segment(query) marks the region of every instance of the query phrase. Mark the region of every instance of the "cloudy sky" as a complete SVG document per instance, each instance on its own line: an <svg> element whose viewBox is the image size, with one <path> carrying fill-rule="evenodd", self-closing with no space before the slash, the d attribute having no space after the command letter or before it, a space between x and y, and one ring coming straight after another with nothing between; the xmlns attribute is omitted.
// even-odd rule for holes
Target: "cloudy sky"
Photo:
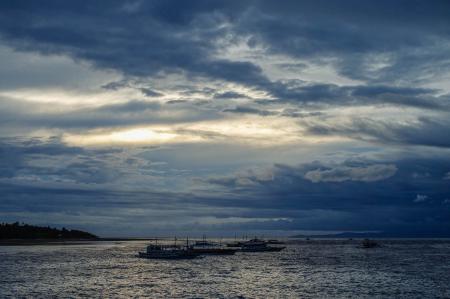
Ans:
<svg viewBox="0 0 450 299"><path fill-rule="evenodd" d="M405 235L450 236L450 5L447 1L106 1L19 1L0 1L0 220L86 229L104 236L144 236L179 233L229 235L252 232L288 235L305 232L378 231Z"/></svg>

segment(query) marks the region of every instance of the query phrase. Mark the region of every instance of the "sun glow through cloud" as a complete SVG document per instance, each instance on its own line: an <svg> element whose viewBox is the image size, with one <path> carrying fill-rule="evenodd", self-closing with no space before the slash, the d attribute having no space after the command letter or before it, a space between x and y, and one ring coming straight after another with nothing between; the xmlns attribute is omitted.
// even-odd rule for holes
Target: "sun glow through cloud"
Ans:
<svg viewBox="0 0 450 299"><path fill-rule="evenodd" d="M136 129L122 130L113 132L101 133L89 133L84 135L80 134L68 134L64 136L63 140L69 144L86 145L92 145L125 144L153 144L176 143L199 141L195 138L184 136L174 133L166 132L167 129L135 128Z"/></svg>
<svg viewBox="0 0 450 299"><path fill-rule="evenodd" d="M73 134L67 133L63 135L63 141L68 144L82 146L96 146L122 144L130 146L193 143L220 143L232 141L250 146L275 146L293 144L311 144L325 142L333 142L346 140L346 138L333 136L325 136L321 137L306 135L303 132L301 127L288 121L284 121L277 119L272 119L257 117L252 117L244 120L240 119L235 119L220 121L212 121L198 122L191 124L160 126L152 126L128 129L123 129L115 131L90 131L85 133Z"/></svg>
<svg viewBox="0 0 450 299"><path fill-rule="evenodd" d="M65 225L73 219L99 230L111 225L128 233L125 222L146 234L165 220L173 232L189 223L198 230L247 228L327 230L332 227L367 230L402 229L413 233L419 226L429 233L450 225L448 219L450 158L450 64L449 5L432 1L426 5L410 1L374 1L369 5L364 1L321 2L317 5L308 1L200 1L145 1L109 2L85 1L70 3L41 0L37 6L31 1L0 1L0 215L11 221L33 220ZM426 201L414 201L417 194L428 196Z"/></svg>

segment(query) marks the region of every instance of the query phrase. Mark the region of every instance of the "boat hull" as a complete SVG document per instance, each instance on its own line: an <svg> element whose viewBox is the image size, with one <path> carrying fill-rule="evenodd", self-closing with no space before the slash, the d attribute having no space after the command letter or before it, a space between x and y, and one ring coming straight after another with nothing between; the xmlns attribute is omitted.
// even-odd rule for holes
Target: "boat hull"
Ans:
<svg viewBox="0 0 450 299"><path fill-rule="evenodd" d="M277 252L281 251L287 247L266 247L264 248L241 248L240 251L245 252Z"/></svg>
<svg viewBox="0 0 450 299"><path fill-rule="evenodd" d="M185 251L187 252L178 253L180 252L174 253L153 253L139 252L138 255L139 258L152 259L191 259L195 258L199 256L200 255L189 251Z"/></svg>
<svg viewBox="0 0 450 299"><path fill-rule="evenodd" d="M237 250L236 249L224 248L216 249L210 248L212 249L206 248L200 248L196 249L191 249L192 252L196 254L215 255L233 255L235 254Z"/></svg>

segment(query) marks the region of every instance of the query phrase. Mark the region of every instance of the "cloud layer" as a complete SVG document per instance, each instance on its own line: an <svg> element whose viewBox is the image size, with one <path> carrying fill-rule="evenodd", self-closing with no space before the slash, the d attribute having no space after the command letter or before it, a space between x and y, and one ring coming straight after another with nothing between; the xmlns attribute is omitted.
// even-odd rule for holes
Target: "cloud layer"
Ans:
<svg viewBox="0 0 450 299"><path fill-rule="evenodd" d="M260 231L290 234L302 230L383 230L408 235L450 235L449 210L450 98L450 23L448 2L377 1L372 3L350 0L337 3L326 1L162 1L41 1L37 3L22 0L0 2L0 193L0 217L8 221L20 220L44 224L71 225L106 235L129 233L131 227L135 235L172 233L180 230L203 231L234 235L235 231Z"/></svg>

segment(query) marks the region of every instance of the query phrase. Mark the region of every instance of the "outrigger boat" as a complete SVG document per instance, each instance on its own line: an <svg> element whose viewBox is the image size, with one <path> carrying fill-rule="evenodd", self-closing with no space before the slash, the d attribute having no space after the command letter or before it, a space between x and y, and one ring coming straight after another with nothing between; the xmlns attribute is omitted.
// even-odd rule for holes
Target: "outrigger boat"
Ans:
<svg viewBox="0 0 450 299"><path fill-rule="evenodd" d="M189 246L184 246L174 245L160 245L156 244L147 245L146 252L139 252L137 256L141 258L154 259L191 259L196 257L200 255L200 254L190 250ZM188 240L186 244L188 245Z"/></svg>

